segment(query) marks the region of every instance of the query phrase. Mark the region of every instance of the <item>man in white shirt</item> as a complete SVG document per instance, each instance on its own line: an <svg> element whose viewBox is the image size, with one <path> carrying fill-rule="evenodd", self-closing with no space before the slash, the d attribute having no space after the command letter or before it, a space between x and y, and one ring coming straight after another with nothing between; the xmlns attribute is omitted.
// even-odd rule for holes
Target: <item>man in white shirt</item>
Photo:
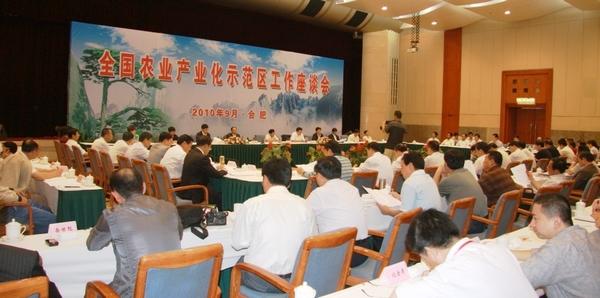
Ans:
<svg viewBox="0 0 600 298"><path fill-rule="evenodd" d="M360 171L378 171L378 180L385 179L385 184L387 185L392 183L394 174L390 159L386 156L379 152L377 143L373 142L367 144L367 154L368 158L358 167Z"/></svg>
<svg viewBox="0 0 600 298"><path fill-rule="evenodd" d="M483 142L479 142L474 145L474 149L473 154L476 158L474 165L475 171L478 176L481 176L484 166L484 161L490 148L490 147L487 143Z"/></svg>
<svg viewBox="0 0 600 298"><path fill-rule="evenodd" d="M495 134L492 134L492 140L488 143L492 143L496 144L497 147L501 149L504 145L502 141L499 139L499 135L497 133L493 133Z"/></svg>
<svg viewBox="0 0 600 298"><path fill-rule="evenodd" d="M132 133L128 131L127 131L122 134L122 140L118 140L109 150L109 154L114 164L115 163L119 160L117 160L117 155L122 154L120 155L125 155L130 145L132 145L135 141L134 137Z"/></svg>
<svg viewBox="0 0 600 298"><path fill-rule="evenodd" d="M269 129L268 134L266 134L264 139L264 143L268 143L279 142L280 140L276 134L274 129Z"/></svg>
<svg viewBox="0 0 600 298"><path fill-rule="evenodd" d="M234 222L232 234L232 247L237 250L248 248L243 261L260 267L272 273L288 279L291 275L299 250L304 239L316 233L316 227L314 214L304 199L289 192L286 186L290 184L292 175L290 164L284 159L271 159L262 166L262 184L265 194L254 197L245 201ZM242 278L242 284L260 292L269 292L280 293L277 289L253 275L243 273Z"/></svg>
<svg viewBox="0 0 600 298"><path fill-rule="evenodd" d="M152 135L148 132L143 132L139 137L139 141L134 143L130 146L125 154L128 158L132 159L147 160L149 155L149 151L148 149L151 145Z"/></svg>
<svg viewBox="0 0 600 298"><path fill-rule="evenodd" d="M532 172L527 172L531 185L535 189L539 189L546 186L555 186L559 184L567 179L564 173L568 167L567 163L565 158L559 157L555 157L549 161L546 169L548 175L548 179L542 180L536 180L534 177Z"/></svg>
<svg viewBox="0 0 600 298"><path fill-rule="evenodd" d="M442 199L436 184L431 176L424 171L424 161L421 155L416 152L408 152L403 155L402 160L403 165L400 170L405 180L402 186L400 195L394 192L391 194L402 201L402 210L410 210L421 207L425 210L432 208L442 211L446 211L447 207L446 201ZM378 204L377 204L381 212L387 215L394 216L402 211Z"/></svg>
<svg viewBox="0 0 600 298"><path fill-rule="evenodd" d="M355 245L366 248L372 249L371 238L368 234L368 228L359 193L356 187L347 182L340 179L341 175L341 163L333 156L320 158L314 168L316 173L315 177L318 187L311 192L307 199L308 204L314 212L319 233L323 233L347 227L354 227L358 230L356 238ZM353 254L351 263L351 267L357 266L365 262L368 258L360 254Z"/></svg>
<svg viewBox="0 0 600 298"><path fill-rule="evenodd" d="M502 162L501 167L505 169L510 162L509 156L505 149L503 148L498 148L498 146L494 143L489 143L490 148L489 151L495 151L499 152L502 156Z"/></svg>
<svg viewBox="0 0 600 298"><path fill-rule="evenodd" d="M425 164L425 168L435 167L439 167L440 165L444 164L444 154L440 152L439 151L439 143L435 141L429 141L424 145L424 149L428 156L424 159Z"/></svg>
<svg viewBox="0 0 600 298"><path fill-rule="evenodd" d="M87 154L86 150L81 147L81 146L78 142L80 138L80 134L78 129L70 127L67 132L67 137L68 135L69 139L66 143L66 146L67 144L70 150L71 150L75 149L72 147L76 147L82 154L83 155L87 155Z"/></svg>
<svg viewBox="0 0 600 298"><path fill-rule="evenodd" d="M407 146L401 143L397 144L394 150L395 155L395 159L392 163L392 167L394 171L399 171L402 166L402 157L406 152L407 154L408 150Z"/></svg>
<svg viewBox="0 0 600 298"><path fill-rule="evenodd" d="M147 160L148 164L156 163L160 163L163 157L166 152L171 146L173 142L173 136L168 132L162 132L159 136L159 143L155 144L150 147L149 154Z"/></svg>
<svg viewBox="0 0 600 298"><path fill-rule="evenodd" d="M575 164L576 157L573 150L568 145L566 139L562 138L561 137L558 141L558 149L560 156L566 158L567 162L571 164Z"/></svg>
<svg viewBox="0 0 600 298"><path fill-rule="evenodd" d="M364 130L366 131L363 131L363 135L362 138L363 142L367 142L368 143L373 142L373 141L372 137L368 134L368 130Z"/></svg>
<svg viewBox="0 0 600 298"><path fill-rule="evenodd" d="M186 134L184 134L178 137L176 145L168 149L160 162L167 170L171 179L180 179L182 171L184 160L187 153L191 150L193 141L192 137Z"/></svg>
<svg viewBox="0 0 600 298"><path fill-rule="evenodd" d="M302 129L301 127L297 127L295 131L291 134L290 139L291 142L305 142L305 138L303 134Z"/></svg>
<svg viewBox="0 0 600 298"><path fill-rule="evenodd" d="M112 141L113 137L113 132L111 128L103 128L101 132L101 137L97 138L92 144L90 149L94 149L98 151L103 151L108 153L110 151L110 147L108 143L108 142Z"/></svg>
<svg viewBox="0 0 600 298"><path fill-rule="evenodd" d="M509 156L510 162L521 162L528 159L527 155L519 148L519 141L511 141L509 144L508 148L511 153Z"/></svg>
<svg viewBox="0 0 600 298"><path fill-rule="evenodd" d="M433 131L430 138L427 141L427 142L432 141L437 141L439 143L440 141L438 137L439 135L437 131Z"/></svg>
<svg viewBox="0 0 600 298"><path fill-rule="evenodd" d="M356 129L352 132L353 133L349 135L347 139L347 143L359 143L361 140L359 135L359 131L360 130Z"/></svg>
<svg viewBox="0 0 600 298"><path fill-rule="evenodd" d="M446 213L430 209L415 217L408 228L406 243L407 249L420 255L422 261L430 270L428 274L424 274L399 284L395 291L395 297L458 297L462 298L473 297L503 298L510 297L538 297L522 271L517 260L506 247L493 243L483 243L467 238L459 239L459 230Z"/></svg>

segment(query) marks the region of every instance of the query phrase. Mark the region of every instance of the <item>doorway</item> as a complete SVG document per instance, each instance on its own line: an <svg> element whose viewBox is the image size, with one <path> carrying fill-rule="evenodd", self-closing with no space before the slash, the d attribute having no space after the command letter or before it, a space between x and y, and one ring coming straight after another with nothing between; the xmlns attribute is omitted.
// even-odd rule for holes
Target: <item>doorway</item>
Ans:
<svg viewBox="0 0 600 298"><path fill-rule="evenodd" d="M537 137L549 137L551 124L553 69L541 69L539 70L529 70L503 71L502 76L501 113L500 137L505 143L518 136L520 140L530 144L534 143Z"/></svg>

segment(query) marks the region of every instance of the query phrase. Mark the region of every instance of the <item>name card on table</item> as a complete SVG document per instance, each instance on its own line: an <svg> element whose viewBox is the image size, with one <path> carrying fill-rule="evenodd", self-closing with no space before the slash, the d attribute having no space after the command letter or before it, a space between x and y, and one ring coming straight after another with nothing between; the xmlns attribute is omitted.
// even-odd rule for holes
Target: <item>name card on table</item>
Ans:
<svg viewBox="0 0 600 298"><path fill-rule="evenodd" d="M406 262L403 261L398 263L385 267L380 275L379 280L383 283L387 285L396 285L403 281L410 279Z"/></svg>
<svg viewBox="0 0 600 298"><path fill-rule="evenodd" d="M76 235L77 231L77 226L76 221L70 221L66 222L56 223L49 225L48 232L50 239L65 240L74 239Z"/></svg>

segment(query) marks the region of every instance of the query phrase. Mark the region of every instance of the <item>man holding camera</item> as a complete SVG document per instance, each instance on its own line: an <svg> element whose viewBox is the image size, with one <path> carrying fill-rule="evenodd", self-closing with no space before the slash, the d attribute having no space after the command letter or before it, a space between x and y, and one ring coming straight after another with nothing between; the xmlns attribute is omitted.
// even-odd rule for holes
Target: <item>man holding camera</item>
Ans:
<svg viewBox="0 0 600 298"><path fill-rule="evenodd" d="M405 133L406 133L406 129L405 125L401 122L402 112L397 109L394 113L394 119L390 121L386 121L385 126L381 126L380 129L383 129L388 135L387 143L385 145L385 149L384 154L390 158L390 160L393 160L394 153L394 149L396 145L403 142L403 138Z"/></svg>

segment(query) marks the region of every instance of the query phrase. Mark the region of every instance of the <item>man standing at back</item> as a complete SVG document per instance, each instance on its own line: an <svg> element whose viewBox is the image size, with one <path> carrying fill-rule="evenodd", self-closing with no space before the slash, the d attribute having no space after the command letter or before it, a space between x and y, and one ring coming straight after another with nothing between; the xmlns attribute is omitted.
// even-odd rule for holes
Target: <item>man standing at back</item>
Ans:
<svg viewBox="0 0 600 298"><path fill-rule="evenodd" d="M117 269L113 280L109 285L122 297L132 297L137 271L138 262L142 256L154 253L180 249L180 242L182 235L182 226L175 206L171 203L143 195L144 188L141 176L132 169L122 169L112 174L110 181L111 193L117 205L112 209L105 209L94 228L90 232L87 241L87 248L92 251L100 250L112 242L117 264Z"/></svg>
<svg viewBox="0 0 600 298"><path fill-rule="evenodd" d="M389 121L385 123L384 131L389 134L385 148L384 154L392 160L393 159L394 149L397 144L403 142L403 137L406 132L406 128L401 121L402 115L401 111L398 110L394 112L394 120Z"/></svg>
<svg viewBox="0 0 600 298"><path fill-rule="evenodd" d="M260 267L283 278L289 279L294 266L299 249L304 239L316 232L315 218L306 201L302 198L289 192L287 188L291 182L291 168L286 159L271 159L262 166L262 184L265 194L254 197L245 201L234 222L232 237L232 247L237 250L248 248L243 261ZM257 291L266 292L281 293L275 287L250 274L242 273L242 284Z"/></svg>

